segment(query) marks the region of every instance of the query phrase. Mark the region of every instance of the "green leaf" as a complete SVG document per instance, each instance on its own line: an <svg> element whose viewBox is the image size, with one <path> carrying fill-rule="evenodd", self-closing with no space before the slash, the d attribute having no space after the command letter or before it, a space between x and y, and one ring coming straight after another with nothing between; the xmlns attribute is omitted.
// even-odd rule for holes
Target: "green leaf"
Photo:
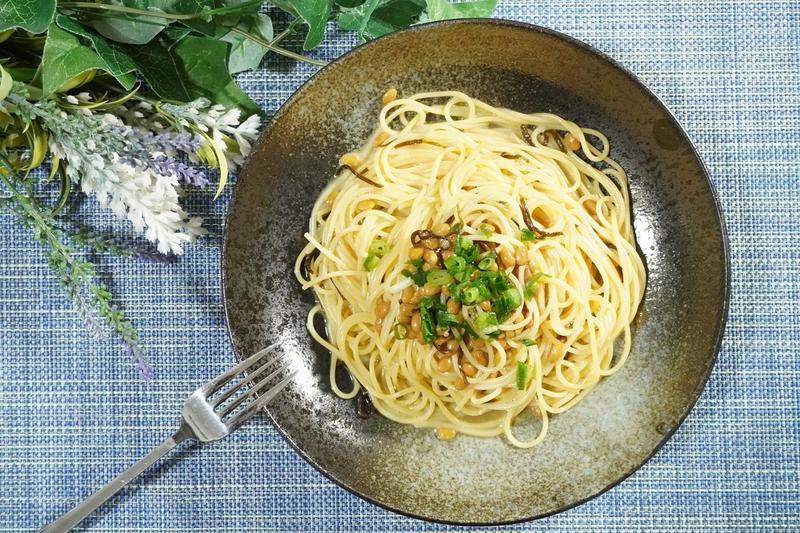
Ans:
<svg viewBox="0 0 800 533"><path fill-rule="evenodd" d="M305 41L303 46L304 50L310 50L319 45L323 38L325 29L333 4L333 0L286 0L280 4L286 4L290 11L294 12L305 21L309 28Z"/></svg>
<svg viewBox="0 0 800 533"><path fill-rule="evenodd" d="M5 69L11 76L15 81L26 83L30 83L34 78L36 74L37 69L33 68L21 67L12 67L6 66Z"/></svg>
<svg viewBox="0 0 800 533"><path fill-rule="evenodd" d="M56 7L56 0L3 0L0 4L0 31L12 28L22 28L32 33L41 33L47 30L54 16Z"/></svg>
<svg viewBox="0 0 800 533"><path fill-rule="evenodd" d="M359 36L363 40L380 36L409 26L419 21L420 16L426 7L425 0L367 0L366 2L352 9L341 9L337 22L340 28L347 30L357 31Z"/></svg>
<svg viewBox="0 0 800 533"><path fill-rule="evenodd" d="M367 23L366 30L371 37L375 38L412 25L418 22L425 8L425 4L424 0L387 0L382 2L375 10L369 22Z"/></svg>
<svg viewBox="0 0 800 533"><path fill-rule="evenodd" d="M366 38L365 31L374 11L381 2L381 0L369 0L356 7L341 9L337 19L338 26L343 29L357 32L360 39L365 40Z"/></svg>
<svg viewBox="0 0 800 533"><path fill-rule="evenodd" d="M142 46L124 46L127 52L136 63L141 73L152 89L161 99L185 102L201 97L205 97L216 103L238 107L247 113L261 112L255 103L238 87L229 74L226 61L228 44L222 41L193 35L186 35L177 43L164 39L159 39Z"/></svg>
<svg viewBox="0 0 800 533"><path fill-rule="evenodd" d="M136 81L135 71L136 65L129 55L117 44L109 41L86 28L74 20L63 15L57 15L56 24L61 28L71 33L88 39L97 55L104 61L104 70L116 78L119 83L127 90L132 89Z"/></svg>
<svg viewBox="0 0 800 533"><path fill-rule="evenodd" d="M13 78L3 67L0 63L0 101L4 100L10 92L13 84Z"/></svg>
<svg viewBox="0 0 800 533"><path fill-rule="evenodd" d="M427 20L431 21L461 18L482 18L491 17L497 4L497 0L477 0L451 3L446 0L427 0Z"/></svg>
<svg viewBox="0 0 800 533"><path fill-rule="evenodd" d="M231 79L228 73L226 64L227 46L224 42L204 37L189 35L177 43L170 51L178 66L181 77L190 91L196 94L208 97L213 100L213 95L224 88ZM197 94L203 92L207 94Z"/></svg>
<svg viewBox="0 0 800 533"><path fill-rule="evenodd" d="M268 49L237 33L229 32L221 39L232 44L228 57L228 70L232 74L257 68ZM264 13L250 16L243 17L238 26L242 29L262 38L269 42L273 40L273 28L271 19Z"/></svg>
<svg viewBox="0 0 800 533"><path fill-rule="evenodd" d="M192 97L183 79L177 63L167 47L159 41L154 41L144 45L136 46L125 45L124 49L134 61L142 75L148 83L151 89L162 99L184 102L190 101Z"/></svg>
<svg viewBox="0 0 800 533"><path fill-rule="evenodd" d="M264 114L263 110L243 91L234 80L229 77L228 83L219 91L213 96L209 97L213 102L223 104L229 107L235 106L242 110L244 116L252 114Z"/></svg>
<svg viewBox="0 0 800 533"><path fill-rule="evenodd" d="M165 28L170 25L171 21L155 16L151 17L139 15L130 16L118 13L97 14L86 21L103 36L119 43L134 44L145 44L149 42ZM175 10L178 3L173 0L122 0L121 5L138 9L169 12L183 12Z"/></svg>
<svg viewBox="0 0 800 533"><path fill-rule="evenodd" d="M344 8L353 8L361 5L365 3L365 0L335 0L336 4Z"/></svg>
<svg viewBox="0 0 800 533"><path fill-rule="evenodd" d="M90 70L97 69L105 70L106 64L101 57L89 47L82 44L76 36L61 29L55 23L51 23L43 51L42 66L42 88L45 96L50 95L68 81L77 76Z"/></svg>
<svg viewBox="0 0 800 533"><path fill-rule="evenodd" d="M192 98L204 96L214 102L229 106L236 106L246 113L261 112L257 105L238 87L229 74L226 59L229 46L225 42L208 38L189 35L176 44L170 51L179 70L179 75Z"/></svg>

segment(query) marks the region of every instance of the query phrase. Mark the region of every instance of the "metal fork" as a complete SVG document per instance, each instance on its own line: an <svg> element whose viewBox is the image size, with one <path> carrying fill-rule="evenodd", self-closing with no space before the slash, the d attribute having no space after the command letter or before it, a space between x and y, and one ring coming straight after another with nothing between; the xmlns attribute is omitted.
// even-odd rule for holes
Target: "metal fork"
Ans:
<svg viewBox="0 0 800 533"><path fill-rule="evenodd" d="M273 366L281 358L267 357L277 345L273 344L253 355L194 391L185 401L179 429L147 455L74 508L40 530L40 533L65 533L74 527L159 459L184 441L210 442L224 438L255 414L280 392L290 381L297 371L293 371L279 381L275 382L290 365L286 362ZM237 381L235 377L246 374Z"/></svg>

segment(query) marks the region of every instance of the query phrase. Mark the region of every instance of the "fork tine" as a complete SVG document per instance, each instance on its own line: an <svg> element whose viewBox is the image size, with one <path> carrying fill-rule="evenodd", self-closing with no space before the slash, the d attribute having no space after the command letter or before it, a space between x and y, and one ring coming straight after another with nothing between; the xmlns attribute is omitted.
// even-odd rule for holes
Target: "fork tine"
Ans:
<svg viewBox="0 0 800 533"><path fill-rule="evenodd" d="M289 362L283 362L280 366L273 371L250 388L250 390L243 394L230 404L224 408L224 410L219 414L220 418L223 418L232 412L245 401L252 398L256 394L276 376L289 366Z"/></svg>
<svg viewBox="0 0 800 533"><path fill-rule="evenodd" d="M233 386L218 397L213 399L212 407L216 408L223 403L248 384L254 381L256 377L257 377L273 365L276 361L280 361L280 358L276 357L266 361L262 361L260 366L256 369L248 373L246 377L236 382Z"/></svg>
<svg viewBox="0 0 800 533"><path fill-rule="evenodd" d="M229 381L244 370L252 365L262 357L273 350L278 345L272 344L261 350L244 360L239 364L219 375L205 384L202 388L204 393L207 395L212 394Z"/></svg>
<svg viewBox="0 0 800 533"><path fill-rule="evenodd" d="M246 421L255 414L279 393L283 390L297 373L297 371L292 371L289 375L278 383L268 391L259 397L251 406L239 413L229 421L225 423L232 429L234 429Z"/></svg>

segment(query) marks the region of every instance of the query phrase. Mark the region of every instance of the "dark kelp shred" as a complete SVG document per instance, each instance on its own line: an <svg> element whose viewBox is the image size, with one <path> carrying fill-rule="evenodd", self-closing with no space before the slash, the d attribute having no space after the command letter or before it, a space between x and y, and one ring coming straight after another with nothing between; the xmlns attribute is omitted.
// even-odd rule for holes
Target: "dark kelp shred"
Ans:
<svg viewBox="0 0 800 533"><path fill-rule="evenodd" d="M530 133L529 126L530 125L525 124L521 124L520 127L521 133L526 143L534 147L534 143Z"/></svg>
<svg viewBox="0 0 800 533"><path fill-rule="evenodd" d="M565 150L560 134L555 130L549 129L544 131L545 136L553 139L558 147L560 151L564 152Z"/></svg>
<svg viewBox="0 0 800 533"><path fill-rule="evenodd" d="M422 139L411 139L413 140L404 141L399 143L395 146L396 148L413 145L420 144L424 142L424 140Z"/></svg>
<svg viewBox="0 0 800 533"><path fill-rule="evenodd" d="M356 396L356 413L359 418L364 419L368 419L372 415L373 411L373 405L371 399L366 391L362 389L360 393Z"/></svg>
<svg viewBox="0 0 800 533"><path fill-rule="evenodd" d="M422 230L417 230L412 233L411 238L412 245L416 246L418 244L422 241L429 238L434 234L430 230L424 229Z"/></svg>
<svg viewBox="0 0 800 533"><path fill-rule="evenodd" d="M301 263L301 274L304 280L310 281L311 271L311 266L313 262L320 254L319 250L315 248L312 252L308 253L303 259Z"/></svg>
<svg viewBox="0 0 800 533"><path fill-rule="evenodd" d="M552 237L556 236L561 235L561 232L547 232L540 229L535 226L533 222L527 209L524 204L520 202L519 206L521 210L524 221L529 230L533 232L539 237Z"/></svg>
<svg viewBox="0 0 800 533"><path fill-rule="evenodd" d="M369 184L376 187L382 188L383 184L379 184L368 178L365 175L349 165L342 165L338 167L335 173L338 176L342 171L347 170L354 174L356 177Z"/></svg>

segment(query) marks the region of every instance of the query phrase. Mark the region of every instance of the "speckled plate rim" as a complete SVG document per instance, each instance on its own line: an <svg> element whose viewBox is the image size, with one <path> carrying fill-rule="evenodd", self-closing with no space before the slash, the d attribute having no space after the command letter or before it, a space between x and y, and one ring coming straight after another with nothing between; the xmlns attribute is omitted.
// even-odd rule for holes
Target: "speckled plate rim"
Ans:
<svg viewBox="0 0 800 533"><path fill-rule="evenodd" d="M640 87L643 93L653 101L680 132L698 163L714 202L715 212L720 225L722 251L724 256L722 310L714 332L714 345L711 361L683 413L649 454L641 462L595 493L554 510L521 518L495 521L468 521L460 522L423 516L397 508L369 497L348 485L345 480L336 478L304 451L272 416L267 409L263 409L274 426L295 451L325 477L350 493L377 506L395 513L419 520L457 526L495 526L516 524L548 517L574 508L603 494L623 482L655 456L677 431L693 409L703 392L716 363L721 347L728 315L731 287L731 275L730 254L727 230L719 196L704 162L694 142L664 101L628 69L603 52L586 43L561 32L537 25L504 19L454 19L422 24L383 36L353 48L335 59L308 78L281 106L260 135L254 147L268 137L274 124L281 119L291 105L316 78L329 69L333 68L346 57L370 47L379 41L389 41L397 34L418 33L448 25L489 25L527 30L552 36L591 53L599 59L611 65ZM240 192L237 180L225 220L220 268L220 273L226 329L237 358L240 362L244 358L236 349L227 303L225 258L227 254L229 222ZM240 170L239 175L243 175L248 169L250 162L249 158Z"/></svg>

